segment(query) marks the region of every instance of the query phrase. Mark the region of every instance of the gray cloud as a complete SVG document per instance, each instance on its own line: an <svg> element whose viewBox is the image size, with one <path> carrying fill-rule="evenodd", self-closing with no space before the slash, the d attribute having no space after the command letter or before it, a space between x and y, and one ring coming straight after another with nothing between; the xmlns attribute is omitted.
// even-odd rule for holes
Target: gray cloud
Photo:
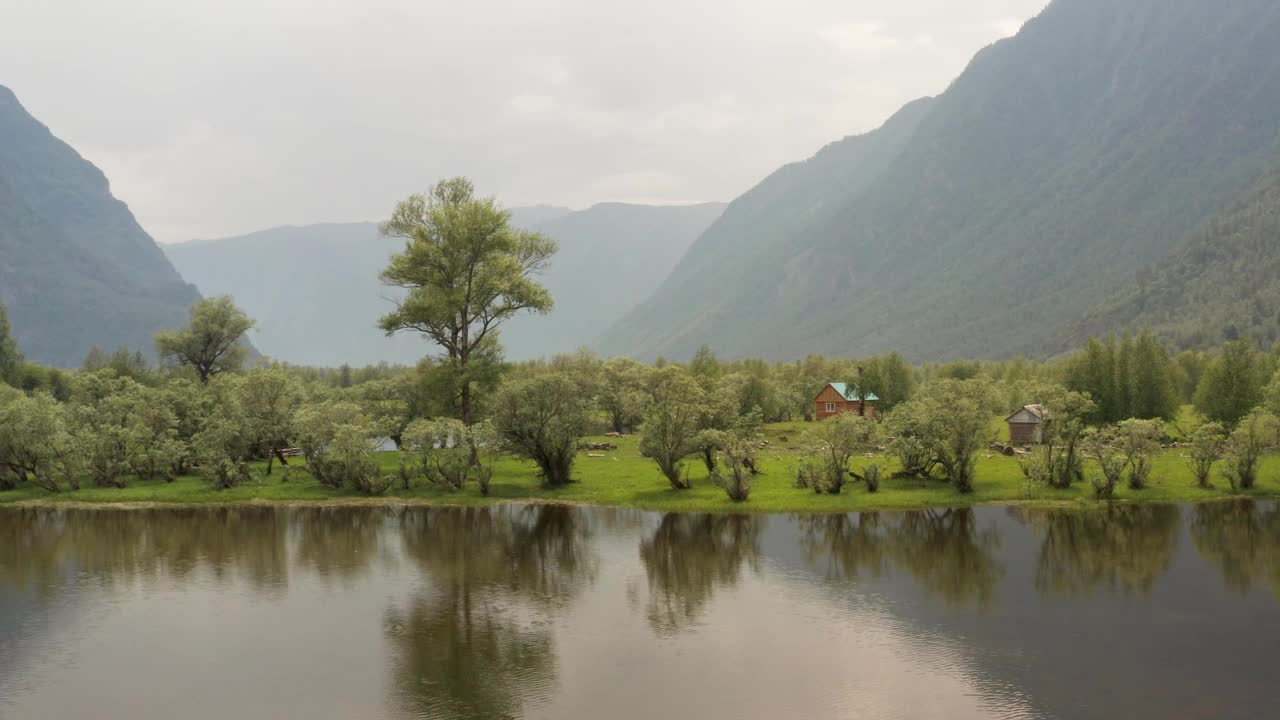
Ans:
<svg viewBox="0 0 1280 720"><path fill-rule="evenodd" d="M779 165L807 156L828 141L870 129L911 98L941 92L979 48L1010 33L1044 6L1046 0L645 0L514 0L441 3L404 0L118 0L0 0L0 77L35 115L107 172L117 193L161 242L234 234L280 224L379 218L389 212L395 201L441 177L463 173L510 205L542 202L581 206L606 199L669 202L732 199Z"/></svg>

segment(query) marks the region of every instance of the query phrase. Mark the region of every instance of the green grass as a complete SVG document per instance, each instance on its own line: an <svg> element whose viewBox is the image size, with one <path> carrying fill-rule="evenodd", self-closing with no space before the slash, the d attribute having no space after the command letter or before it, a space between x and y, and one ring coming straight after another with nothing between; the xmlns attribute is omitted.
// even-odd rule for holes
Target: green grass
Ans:
<svg viewBox="0 0 1280 720"><path fill-rule="evenodd" d="M695 487L686 491L673 492L653 462L639 456L637 436L618 439L619 450L605 453L580 453L575 468L576 482L562 489L542 488L531 463L513 458L501 458L496 464L489 497L482 497L474 486L457 493L448 493L421 482L410 490L393 489L372 502L407 502L442 505L481 505L507 501L564 502L658 510L784 512L836 512L964 506L997 503L1065 504L1095 505L1090 486L1079 485L1067 490L1036 488L1029 494L1016 459L983 453L979 460L975 492L962 496L941 480L885 479L878 494L867 493L862 485L851 485L839 496L819 495L792 486L793 470L800 456L793 448L803 429L803 423L772 425L767 428L770 443L748 503L731 503L721 490L711 485L700 462L689 461ZM217 492L197 477L183 477L172 483L137 481L122 489L91 488L54 494L30 487L0 492L0 504L184 504L306 502L332 503L370 501L351 491L327 489L297 468L286 483L278 467L274 474L249 485ZM1235 497L1225 480L1215 479L1216 489L1206 490L1197 487L1179 449L1164 450L1156 461L1151 487L1137 492L1122 486L1117 491L1117 500L1156 503L1187 503ZM1280 455L1265 459L1258 487L1243 495L1253 497L1280 497ZM398 461L396 453L383 453L381 459L388 473L393 473ZM896 465L889 457L876 458L891 473ZM866 464L870 459L860 457L854 464Z"/></svg>

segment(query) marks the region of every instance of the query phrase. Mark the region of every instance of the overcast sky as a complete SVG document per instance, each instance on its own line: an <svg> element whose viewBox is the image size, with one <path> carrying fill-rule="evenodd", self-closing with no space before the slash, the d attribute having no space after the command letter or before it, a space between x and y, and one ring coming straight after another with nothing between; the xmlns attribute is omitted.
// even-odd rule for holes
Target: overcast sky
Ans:
<svg viewBox="0 0 1280 720"><path fill-rule="evenodd" d="M115 194L129 204L143 225L162 243L231 235L283 224L380 219L403 197L443 177L464 174L508 205L544 203L582 207L604 200L675 202L733 199L781 164L807 157L827 142L874 128L906 101L942 91L981 47L1013 33L1047 0L706 0L285 0L0 0L0 78L34 115L108 174Z"/></svg>

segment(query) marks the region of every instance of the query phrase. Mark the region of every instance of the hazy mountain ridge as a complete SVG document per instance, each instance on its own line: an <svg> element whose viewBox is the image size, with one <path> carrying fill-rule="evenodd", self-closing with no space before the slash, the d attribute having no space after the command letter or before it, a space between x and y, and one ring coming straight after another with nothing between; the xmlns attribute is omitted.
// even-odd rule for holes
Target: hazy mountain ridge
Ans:
<svg viewBox="0 0 1280 720"><path fill-rule="evenodd" d="M237 237L169 245L163 248L182 273L207 295L230 294L258 323L253 342L265 355L295 363L335 366L339 364L412 363L435 351L421 338L411 335L386 336L375 326L379 317L389 310L392 289L382 286L377 278L392 254L402 249L403 240L380 238L375 222L279 227ZM581 211L545 206L512 209L513 224L542 232L560 241L561 248L543 279L558 304L550 315L517 318L503 327L502 338L509 357L520 359L565 352L590 343L601 330L651 291L695 238L723 209L717 204L660 207L606 203Z"/></svg>
<svg viewBox="0 0 1280 720"><path fill-rule="evenodd" d="M725 354L795 357L809 353L858 354L898 348L917 360L1047 353L1090 305L1138 269L1166 255L1267 167L1280 119L1280 5L1254 0L1223 5L1205 0L1140 0L1118 4L1099 0L1057 0L1016 36L984 49L945 93L932 100L898 151L888 139L896 120L859 140L891 158L868 184L821 183L831 173L814 159L779 172L742 198L698 241L661 291L607 333L602 349L612 354L685 357L704 341ZM796 175L820 194L800 202L768 190ZM789 226L730 227L734 217L794 217Z"/></svg>
<svg viewBox="0 0 1280 720"><path fill-rule="evenodd" d="M184 282L149 235L140 227L126 205L112 196L106 176L29 114L11 91L0 85L0 301L8 305L16 337L29 360L62 367L77 367L92 345L112 348L121 345L150 351L154 332L184 324L188 306L198 298L194 288Z"/></svg>

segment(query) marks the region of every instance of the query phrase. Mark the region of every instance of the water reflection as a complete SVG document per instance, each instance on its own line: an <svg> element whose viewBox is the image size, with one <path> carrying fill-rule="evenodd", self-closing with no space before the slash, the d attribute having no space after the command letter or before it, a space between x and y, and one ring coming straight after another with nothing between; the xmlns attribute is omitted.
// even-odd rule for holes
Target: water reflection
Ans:
<svg viewBox="0 0 1280 720"><path fill-rule="evenodd" d="M406 604L388 609L384 624L392 655L394 709L399 716L462 718L512 718L546 701L557 683L555 642L550 623L595 576L597 562L591 549L589 528L577 508L561 506L467 509L454 512L406 511L400 520L404 555L421 569L430 587L416 589Z"/></svg>
<svg viewBox="0 0 1280 720"><path fill-rule="evenodd" d="M1256 584L1266 584L1280 600L1280 507L1273 503L1264 504L1248 499L1199 505L1194 509L1191 524L1191 534L1194 545L1202 556L1220 569L1224 583L1229 588L1239 593L1249 593Z"/></svg>
<svg viewBox="0 0 1280 720"><path fill-rule="evenodd" d="M1099 510L1079 511L1011 509L1010 514L1034 529L1041 540L1035 586L1042 593L1077 597L1102 589L1149 593L1156 580L1168 572L1174 556L1182 519L1177 506L1143 506L1115 505Z"/></svg>
<svg viewBox="0 0 1280 720"><path fill-rule="evenodd" d="M806 516L798 517L807 556L814 566L823 568L827 574L853 579L863 575L879 577L890 568L906 571L922 585L931 596L949 603L989 607L995 595L995 589L1005 572L995 555L1000 545L1000 534L993 525L981 526L973 509L952 509L897 513L866 513L859 515Z"/></svg>
<svg viewBox="0 0 1280 720"><path fill-rule="evenodd" d="M385 539L389 530L388 523L396 515L396 511L385 509L353 508L317 508L294 511L293 530L296 546L295 555L298 565L311 569L325 582L336 581L348 586L355 581L368 575L375 562L384 566L395 565L395 556Z"/></svg>
<svg viewBox="0 0 1280 720"><path fill-rule="evenodd" d="M646 616L651 628L659 636L672 636L697 625L710 600L719 589L736 585L744 568L759 572L761 557L759 537L766 518L759 516L666 513L652 534L640 543L640 555L648 580Z"/></svg>
<svg viewBox="0 0 1280 720"><path fill-rule="evenodd" d="M287 584L286 517L270 508L227 508L195 511L58 511L22 510L11 513L0 526L0 574L15 586L43 593L55 592L64 576L73 575L109 586L137 581L153 584L161 579L185 583L200 568L222 587L241 579L259 593L278 594Z"/></svg>
<svg viewBox="0 0 1280 720"><path fill-rule="evenodd" d="M1280 509L1249 501L1186 508L1117 506L1098 512L990 508L789 517L642 513L556 506L473 509L217 509L201 511L0 511L0 717L20 719L53 717L209 718L242 717L492 718L799 717L1263 717L1272 708L1275 687L1264 669L1280 633Z"/></svg>

